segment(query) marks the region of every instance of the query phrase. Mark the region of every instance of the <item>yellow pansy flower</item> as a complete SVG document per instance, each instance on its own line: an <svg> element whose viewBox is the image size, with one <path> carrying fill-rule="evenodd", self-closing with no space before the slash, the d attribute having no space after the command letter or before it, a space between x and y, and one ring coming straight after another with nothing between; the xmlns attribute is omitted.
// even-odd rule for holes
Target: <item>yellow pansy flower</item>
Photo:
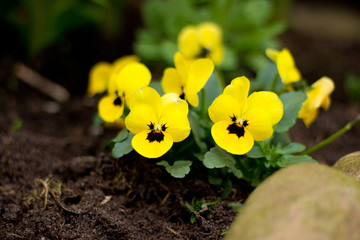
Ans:
<svg viewBox="0 0 360 240"><path fill-rule="evenodd" d="M148 68L144 64L136 62L132 62L125 65L118 73L114 79L112 88L108 90L108 94L102 98L100 100L98 104L98 111L100 116L104 121L109 122L113 122L122 116L124 109L124 104L132 94L136 92L140 88L148 86L151 80L151 74Z"/></svg>
<svg viewBox="0 0 360 240"><path fill-rule="evenodd" d="M174 93L165 94L161 97L155 90L149 87L145 87L133 94L129 100L129 104L130 112L125 119L125 125L127 129L135 135L132 140L132 147L141 155L148 158L157 158L165 154L172 146L174 142L179 142L187 138L190 133L190 125L187 117L188 111L188 105L184 100L180 99L178 95Z"/></svg>
<svg viewBox="0 0 360 240"><path fill-rule="evenodd" d="M191 59L202 58L206 57L211 59L215 65L219 65L223 60L224 55L224 51L222 41L222 31L219 26L213 23L209 22L205 22L197 26L188 26L183 29L180 33L178 37L178 46L180 51L184 56L186 58Z"/></svg>
<svg viewBox="0 0 360 240"><path fill-rule="evenodd" d="M307 98L303 104L301 109L300 109L298 117L303 120L304 124L308 127L312 124L318 115L320 106L321 107L326 110L330 107L331 100L330 95L334 90L335 86L333 80L327 77L323 77L312 84L310 90L306 91Z"/></svg>
<svg viewBox="0 0 360 240"><path fill-rule="evenodd" d="M248 97L250 82L245 76L233 79L230 85L225 88L223 93L216 98L208 109L209 117L214 123L211 129L211 133L214 140L218 146L233 154L240 155L244 154L250 151L254 144L254 141L262 141L268 139L273 133L273 125L280 121L283 115L283 104L276 94L272 92L264 91L254 92Z"/></svg>
<svg viewBox="0 0 360 240"><path fill-rule="evenodd" d="M124 56L117 59L112 63L102 62L96 63L91 69L89 75L89 80L87 92L88 96L92 97L93 96L100 93L104 93L109 87L110 82L114 81L117 74L125 65L131 62L138 62L139 58L133 54L128 56Z"/></svg>
<svg viewBox="0 0 360 240"><path fill-rule="evenodd" d="M204 58L199 59L192 61L186 60L180 52L177 52L174 57L175 68L170 67L165 69L163 77L161 83L162 88L165 93L176 93L183 99L187 101L192 105L196 107L199 103L198 93L204 86L214 70L214 66L211 60Z"/></svg>
<svg viewBox="0 0 360 240"><path fill-rule="evenodd" d="M283 83L286 85L299 81L301 79L301 75L299 71L295 65L295 62L293 57L289 50L285 48L280 51L278 51L274 49L266 49L266 54L270 59L276 63L278 70L280 76Z"/></svg>

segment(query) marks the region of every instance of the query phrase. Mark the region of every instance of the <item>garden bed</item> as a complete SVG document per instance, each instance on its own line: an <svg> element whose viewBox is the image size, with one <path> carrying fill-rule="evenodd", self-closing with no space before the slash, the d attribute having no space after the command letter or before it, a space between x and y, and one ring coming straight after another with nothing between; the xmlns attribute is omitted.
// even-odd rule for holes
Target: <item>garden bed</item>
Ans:
<svg viewBox="0 0 360 240"><path fill-rule="evenodd" d="M133 152L119 159L112 158L110 149L106 147L106 143L117 134L117 130L100 128L93 126L93 118L96 112L96 100L88 98L79 92L79 85L73 88L71 100L61 104L54 102L46 96L19 80L16 88L9 86L13 59L4 59L1 71L0 160L0 239L221 239L237 213L232 204L243 203L253 188L245 182L234 179L233 192L219 203L209 207L208 211L196 219L195 223L190 223L191 212L184 203L202 200L212 202L218 199L221 189L210 185L202 177L194 179L191 175L183 179L174 179L152 160L146 159ZM351 44L335 41L316 39L294 32L289 31L281 37L285 45L291 49L305 78L312 82L324 75L332 76L337 87L333 95L333 102L328 112L321 112L319 117L309 130L299 120L290 133L293 140L304 144L309 147L329 136L355 118L360 111L359 102L349 102L342 88L346 72L353 71L359 75L360 49L359 44ZM331 165L343 155L359 150L360 125L357 125L342 137L311 156L324 164ZM82 87L87 80L85 74L81 75ZM70 79L64 84L71 86ZM43 75L49 70L43 69ZM89 71L84 68L81 73Z"/></svg>

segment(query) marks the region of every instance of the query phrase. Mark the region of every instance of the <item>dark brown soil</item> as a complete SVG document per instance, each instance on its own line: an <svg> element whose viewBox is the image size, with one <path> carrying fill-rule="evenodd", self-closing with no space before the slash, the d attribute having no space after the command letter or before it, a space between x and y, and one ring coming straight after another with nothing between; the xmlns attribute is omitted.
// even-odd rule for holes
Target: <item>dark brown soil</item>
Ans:
<svg viewBox="0 0 360 240"><path fill-rule="evenodd" d="M237 213L228 203L243 202L252 189L248 184L240 181L235 182L232 194L217 204L209 207L208 211L191 224L189 220L192 212L185 206L185 202L203 200L210 202L217 199L221 190L200 179L187 178L178 180L171 177L152 160L145 159L133 152L120 159L114 159L105 144L116 135L117 130L95 128L92 123L96 108L96 101L79 94L79 84L72 89L73 96L70 101L62 104L55 103L36 90L15 79L11 72L14 58L1 56L0 84L0 239L221 239ZM294 140L309 147L326 138L352 120L360 113L360 103L349 103L342 88L346 72L352 71L360 75L360 45L315 39L290 31L281 38L294 54L298 66L305 78L314 81L322 75L328 75L333 78L338 86L333 96L333 102L329 111L321 112L316 122L308 130L300 120L291 131L291 135ZM331 165L339 158L348 153L360 150L360 124L337 140L312 155L316 159L325 164ZM74 78L86 85L86 75L80 75L81 71L86 72L88 68L83 67ZM22 120L22 125L18 131L15 127L18 120ZM312 57L316 57L316 61L310 62ZM45 69L42 73L49 77ZM70 80L65 85L71 86Z"/></svg>
<svg viewBox="0 0 360 240"><path fill-rule="evenodd" d="M179 239L221 239L222 231L228 228L236 213L228 204L232 202L242 202L252 189L246 184L239 184L231 197L214 206L209 207L209 212L203 215L193 225L189 221L191 213L185 205L185 201L190 203L193 199L211 201L217 200L220 190L212 187L204 181L191 179L177 180L171 177L156 165L154 161L142 158L134 152L121 159L113 159L108 149L101 149L105 142L116 134L116 130L108 130L100 136L93 135L92 119L96 109L94 102L84 97L76 97L61 106L60 112L48 113L44 111L49 103L46 98L34 90L20 83L20 89L15 93L8 93L5 102L2 102L3 110L0 118L1 128L0 142L1 168L0 201L1 210L0 227L0 239ZM18 132L9 132L11 123L18 117L22 119L23 125ZM48 193L46 201L43 192L45 181L48 185Z"/></svg>

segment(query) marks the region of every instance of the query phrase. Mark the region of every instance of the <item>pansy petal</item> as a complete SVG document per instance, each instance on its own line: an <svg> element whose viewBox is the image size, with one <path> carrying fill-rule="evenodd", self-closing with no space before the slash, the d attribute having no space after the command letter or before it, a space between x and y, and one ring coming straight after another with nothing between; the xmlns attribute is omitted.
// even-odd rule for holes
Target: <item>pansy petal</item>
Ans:
<svg viewBox="0 0 360 240"><path fill-rule="evenodd" d="M183 111L183 110L181 105L172 104L168 104L164 109L163 113L159 121L160 125L164 124L165 129L166 128L165 132L169 134L173 137L173 142L178 142L184 140L190 133L190 125L187 117L187 113Z"/></svg>
<svg viewBox="0 0 360 240"><path fill-rule="evenodd" d="M244 114L243 119L244 121L247 120L247 126L245 127L251 134L256 141L263 141L267 139L273 134L273 130L270 115L262 108L254 108L250 109Z"/></svg>
<svg viewBox="0 0 360 240"><path fill-rule="evenodd" d="M99 62L92 67L90 71L89 78L89 83L87 91L87 93L90 97L96 94L105 92L107 88L110 77L111 72L112 70L112 66L110 63L104 62Z"/></svg>
<svg viewBox="0 0 360 240"><path fill-rule="evenodd" d="M165 154L171 148L173 144L173 140L171 136L169 134L165 134L163 139L159 142L155 140L154 141L150 141L147 139L150 132L149 130L143 130L135 135L132 140L132 145L135 151L136 151L141 155L148 158L157 158Z"/></svg>
<svg viewBox="0 0 360 240"><path fill-rule="evenodd" d="M222 62L224 58L224 49L222 45L220 44L215 46L211 49L209 56L210 58L214 63L216 65L220 65Z"/></svg>
<svg viewBox="0 0 360 240"><path fill-rule="evenodd" d="M222 32L218 25L215 24L210 22L206 22L201 24L197 27L199 34L199 38L201 45L205 48L209 49L216 45L220 44L222 41Z"/></svg>
<svg viewBox="0 0 360 240"><path fill-rule="evenodd" d="M122 93L124 91L119 91L117 88L117 78L120 71L128 64L134 62L138 62L140 59L135 55L127 55L129 56L124 56L117 59L113 62L113 69L110 78L108 86L108 93L114 93L117 91Z"/></svg>
<svg viewBox="0 0 360 240"><path fill-rule="evenodd" d="M190 65L189 72L189 78L186 83L185 88L185 92L191 91L195 92L199 92L204 86L211 75L214 69L214 65L212 61L208 59L204 58L196 60Z"/></svg>
<svg viewBox="0 0 360 240"><path fill-rule="evenodd" d="M186 60L181 52L177 52L174 57L174 61L175 67L179 74L182 82L183 87L184 86L187 80L188 76L189 69L190 63L193 61Z"/></svg>
<svg viewBox="0 0 360 240"><path fill-rule="evenodd" d="M229 95L221 94L213 101L208 110L208 113L211 120L215 123L219 121L229 121L233 116L237 119L242 116L241 115L241 108L238 102L233 97Z"/></svg>
<svg viewBox="0 0 360 240"><path fill-rule="evenodd" d="M271 116L271 121L272 125L278 123L281 119L283 115L283 105L281 101L275 93L266 91L258 91L260 92L255 92L250 95L248 99L248 109L255 108L261 108Z"/></svg>
<svg viewBox="0 0 360 240"><path fill-rule="evenodd" d="M199 43L199 38L195 27L193 26L188 26L183 29L180 33L178 39L178 46L181 53L187 58L193 58L201 51L201 47Z"/></svg>
<svg viewBox="0 0 360 240"><path fill-rule="evenodd" d="M152 123L155 124L159 121L158 120L155 109L154 108L151 104L139 104L132 108L130 112L125 119L125 125L128 130L133 133L136 134L144 130L149 129L149 125Z"/></svg>
<svg viewBox="0 0 360 240"><path fill-rule="evenodd" d="M145 104L151 104L158 114L160 113L159 110L160 109L162 105L162 101L160 96L155 89L154 89L150 87L143 87L138 90L133 94L126 99L128 105L130 109L133 109L136 105Z"/></svg>
<svg viewBox="0 0 360 240"><path fill-rule="evenodd" d="M197 107L199 105L199 101L198 92L191 91L187 91L185 95L185 100L191 105L195 107Z"/></svg>
<svg viewBox="0 0 360 240"><path fill-rule="evenodd" d="M299 81L301 77L300 72L297 70L293 57L288 49L284 48L279 54L276 60L276 62L279 74L284 84L289 84L293 82Z"/></svg>
<svg viewBox="0 0 360 240"><path fill-rule="evenodd" d="M325 97L322 102L321 105L321 106L324 110L328 110L331 104L331 100L330 97Z"/></svg>
<svg viewBox="0 0 360 240"><path fill-rule="evenodd" d="M184 84L183 80L177 69L169 67L165 69L161 82L161 86L164 92L167 93L176 93L179 95L183 94L183 90Z"/></svg>
<svg viewBox="0 0 360 240"><path fill-rule="evenodd" d="M102 98L101 99L98 104L98 112L100 116L104 121L109 122L113 122L115 121L122 116L124 108L124 103L122 98L122 100L115 94L111 95L108 95ZM120 103L115 103L118 102Z"/></svg>
<svg viewBox="0 0 360 240"><path fill-rule="evenodd" d="M183 112L184 112L185 115L187 115L189 110L188 104L183 100L179 97L179 95L175 93L166 93L168 94L164 94L161 98L164 107L165 107L169 104L176 105L179 110Z"/></svg>
<svg viewBox="0 0 360 240"><path fill-rule="evenodd" d="M119 71L120 70L129 63L135 62L139 62L140 60L140 58L138 56L134 55L127 55L116 59L113 63L114 68Z"/></svg>
<svg viewBox="0 0 360 240"><path fill-rule="evenodd" d="M279 51L274 49L268 48L265 51L265 53L267 56L268 57L273 61L276 62L277 58L279 54Z"/></svg>
<svg viewBox="0 0 360 240"><path fill-rule="evenodd" d="M242 113L247 109L247 99L249 91L250 86L250 82L246 77L242 76L243 77L238 77L232 80L230 84L231 85L226 86L224 90L223 94L232 96L232 97L238 101L240 108L242 108L238 110Z"/></svg>
<svg viewBox="0 0 360 240"><path fill-rule="evenodd" d="M254 140L251 133L245 129L245 131L244 136L240 137L233 133L229 133L228 128L231 123L233 122L229 121L219 121L212 126L211 131L212 136L217 145L224 149L230 153L238 155L242 155L245 154L250 151L254 144Z"/></svg>
<svg viewBox="0 0 360 240"><path fill-rule="evenodd" d="M119 73L116 80L117 88L120 92L121 90L125 93L125 97L127 97L134 93L141 88L144 87L148 86L151 80L151 74L149 70L144 64L135 62L132 62L123 67L123 68Z"/></svg>

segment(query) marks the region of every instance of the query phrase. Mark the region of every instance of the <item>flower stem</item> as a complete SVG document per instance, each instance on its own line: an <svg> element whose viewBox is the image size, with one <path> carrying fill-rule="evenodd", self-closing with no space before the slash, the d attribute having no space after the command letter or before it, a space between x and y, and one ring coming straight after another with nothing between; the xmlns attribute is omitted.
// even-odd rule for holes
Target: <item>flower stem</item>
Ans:
<svg viewBox="0 0 360 240"><path fill-rule="evenodd" d="M273 92L275 91L276 86L279 75L280 74L276 74L273 80L272 85L270 91Z"/></svg>
<svg viewBox="0 0 360 240"><path fill-rule="evenodd" d="M308 155L313 153L327 145L335 140L341 136L345 133L349 131L356 123L360 123L360 115L358 115L355 119L347 124L342 128L329 137L325 139L319 143L312 147L306 150L299 155Z"/></svg>
<svg viewBox="0 0 360 240"><path fill-rule="evenodd" d="M202 119L206 119L207 117L206 99L206 96L205 89L202 89L201 92L201 103L200 101L201 107L200 105L201 117Z"/></svg>

